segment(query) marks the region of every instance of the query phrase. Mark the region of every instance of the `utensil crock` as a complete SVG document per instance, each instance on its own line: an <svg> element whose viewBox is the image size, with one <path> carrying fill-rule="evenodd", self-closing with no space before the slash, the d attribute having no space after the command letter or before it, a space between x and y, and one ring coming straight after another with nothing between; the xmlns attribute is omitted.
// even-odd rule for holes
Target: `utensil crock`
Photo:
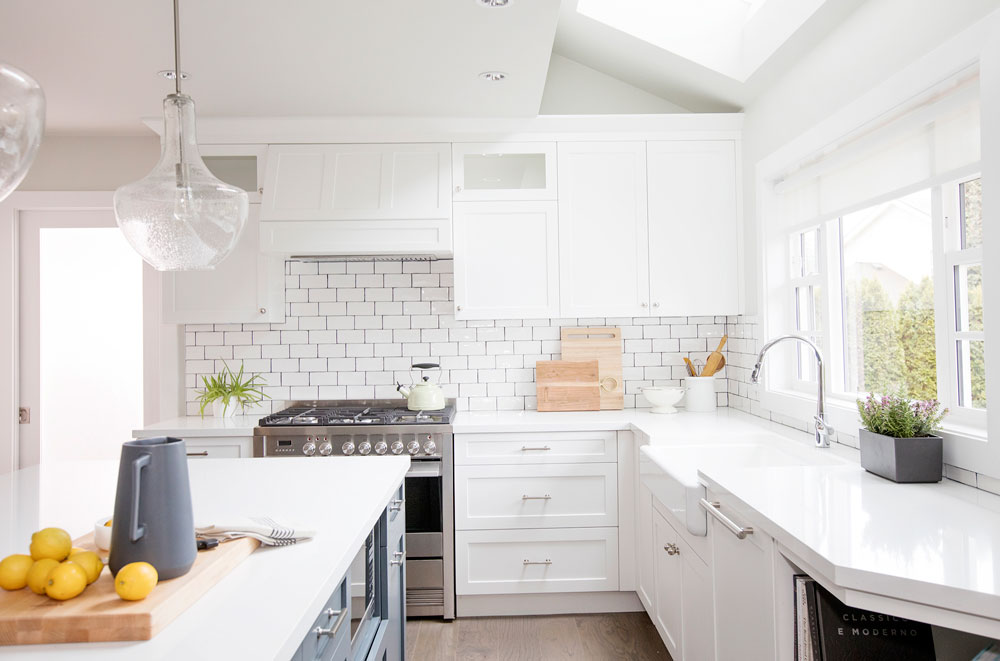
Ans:
<svg viewBox="0 0 1000 661"><path fill-rule="evenodd" d="M109 566L113 574L129 563L142 561L153 564L161 581L180 576L189 571L197 555L185 441L167 436L124 442L122 448L113 521Z"/></svg>

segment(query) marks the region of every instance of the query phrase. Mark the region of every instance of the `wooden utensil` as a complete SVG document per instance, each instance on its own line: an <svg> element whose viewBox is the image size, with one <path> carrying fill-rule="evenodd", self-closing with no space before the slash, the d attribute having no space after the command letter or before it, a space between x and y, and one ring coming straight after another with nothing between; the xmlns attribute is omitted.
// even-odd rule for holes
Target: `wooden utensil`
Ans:
<svg viewBox="0 0 1000 661"><path fill-rule="evenodd" d="M688 357L684 357L683 359L687 367L688 373L690 377L698 376L695 369L694 365Z"/></svg>
<svg viewBox="0 0 1000 661"><path fill-rule="evenodd" d="M599 365L599 373L601 409L624 409L624 386L622 364L623 341L621 329L616 327L585 328L561 328L561 356L562 360L577 361L597 360Z"/></svg>
<svg viewBox="0 0 1000 661"><path fill-rule="evenodd" d="M0 591L0 645L13 645L79 642L149 640L211 588L258 547L260 543L247 537L228 542L208 551L200 552L188 574L158 584L149 596L140 601L125 602L115 593L114 579L107 569L79 596L61 603L25 588L17 591ZM74 546L90 550L97 550L91 533L73 542Z"/></svg>
<svg viewBox="0 0 1000 661"><path fill-rule="evenodd" d="M599 380L599 366L597 360L585 361L561 361L537 361L536 366L537 400L537 410L546 412L559 411L595 411L601 409L601 400Z"/></svg>
<svg viewBox="0 0 1000 661"><path fill-rule="evenodd" d="M728 336L724 334L716 350L711 353L706 361L705 367L700 374L705 377L711 376L721 370L725 363L725 359L721 351L727 341Z"/></svg>

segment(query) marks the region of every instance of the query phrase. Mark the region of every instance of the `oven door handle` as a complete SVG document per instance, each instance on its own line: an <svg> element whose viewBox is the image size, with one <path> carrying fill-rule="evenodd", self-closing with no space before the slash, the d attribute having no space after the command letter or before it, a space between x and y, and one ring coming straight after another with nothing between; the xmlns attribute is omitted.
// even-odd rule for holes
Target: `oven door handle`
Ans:
<svg viewBox="0 0 1000 661"><path fill-rule="evenodd" d="M433 478L442 476L442 463L439 461L431 462L412 462L406 474L406 478Z"/></svg>

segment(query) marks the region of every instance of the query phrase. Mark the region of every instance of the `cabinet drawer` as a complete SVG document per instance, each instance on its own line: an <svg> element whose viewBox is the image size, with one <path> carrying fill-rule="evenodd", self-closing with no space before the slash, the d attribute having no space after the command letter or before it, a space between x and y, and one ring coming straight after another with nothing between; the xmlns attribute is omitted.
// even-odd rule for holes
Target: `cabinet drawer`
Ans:
<svg viewBox="0 0 1000 661"><path fill-rule="evenodd" d="M618 532L616 528L482 531L461 531L456 533L456 594L503 594L593 591L614 591L618 589Z"/></svg>
<svg viewBox="0 0 1000 661"><path fill-rule="evenodd" d="M455 469L456 530L466 530L597 526L617 526L617 464L556 464L525 466L462 466Z"/></svg>
<svg viewBox="0 0 1000 661"><path fill-rule="evenodd" d="M617 436L615 431L596 431L592 432L487 433L457 434L455 438L455 465L549 463L600 463L617 461Z"/></svg>
<svg viewBox="0 0 1000 661"><path fill-rule="evenodd" d="M187 456L192 459L199 458L239 458L246 455L241 454L241 445L234 442L232 443L223 443L197 444L187 443L186 448Z"/></svg>

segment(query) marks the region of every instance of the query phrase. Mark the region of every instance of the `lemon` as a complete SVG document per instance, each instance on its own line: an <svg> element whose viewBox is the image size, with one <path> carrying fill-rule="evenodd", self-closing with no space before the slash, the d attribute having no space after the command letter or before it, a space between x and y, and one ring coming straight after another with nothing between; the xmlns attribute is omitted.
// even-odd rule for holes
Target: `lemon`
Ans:
<svg viewBox="0 0 1000 661"><path fill-rule="evenodd" d="M72 542L70 536L65 530L58 528L46 528L33 534L31 538L30 552L33 559L38 560L45 558L49 558L59 561L64 560L69 554L72 548Z"/></svg>
<svg viewBox="0 0 1000 661"><path fill-rule="evenodd" d="M57 600L65 600L73 598L83 592L87 585L87 571L81 566L73 562L63 562L51 570L46 583L45 591L48 596Z"/></svg>
<svg viewBox="0 0 1000 661"><path fill-rule="evenodd" d="M30 556L21 554L15 554L7 557L0 561L0 588L7 590L17 590L21 589L27 585L27 575L34 561Z"/></svg>
<svg viewBox="0 0 1000 661"><path fill-rule="evenodd" d="M80 551L69 556L68 561L77 563L83 567L87 574L87 583L90 584L97 580L103 569L104 565L99 556L95 553L91 551Z"/></svg>
<svg viewBox="0 0 1000 661"><path fill-rule="evenodd" d="M69 555L71 556L77 553L83 552L87 550L79 547L73 546L70 551Z"/></svg>
<svg viewBox="0 0 1000 661"><path fill-rule="evenodd" d="M27 582L28 586L34 593L42 595L46 594L46 585L49 573L60 563L52 559L46 558L35 561L27 575Z"/></svg>
<svg viewBox="0 0 1000 661"><path fill-rule="evenodd" d="M127 600L140 600L149 595L157 583L158 579L157 571L151 564L144 562L133 562L121 568L115 578L115 589L120 598Z"/></svg>

